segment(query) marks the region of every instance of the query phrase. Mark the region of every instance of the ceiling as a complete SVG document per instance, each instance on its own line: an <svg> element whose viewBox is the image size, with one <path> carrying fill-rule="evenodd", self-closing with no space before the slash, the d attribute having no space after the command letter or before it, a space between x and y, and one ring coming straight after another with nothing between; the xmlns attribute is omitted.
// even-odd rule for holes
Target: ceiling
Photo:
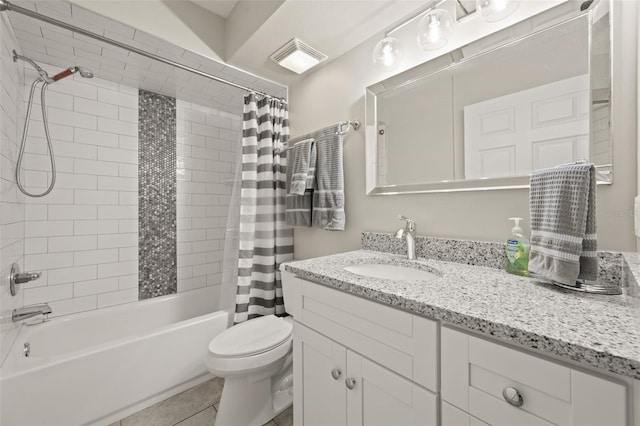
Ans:
<svg viewBox="0 0 640 426"><path fill-rule="evenodd" d="M225 19L228 18L233 9L238 1L239 0L190 0L194 3L220 16Z"/></svg>

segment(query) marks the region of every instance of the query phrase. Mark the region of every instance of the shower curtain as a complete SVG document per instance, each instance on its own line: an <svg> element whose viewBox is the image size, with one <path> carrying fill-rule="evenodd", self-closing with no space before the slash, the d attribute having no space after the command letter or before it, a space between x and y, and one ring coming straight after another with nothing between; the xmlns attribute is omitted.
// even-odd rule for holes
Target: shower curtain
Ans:
<svg viewBox="0 0 640 426"><path fill-rule="evenodd" d="M252 318L270 314L280 315L285 314L279 268L280 264L293 258L293 231L285 222L286 167L286 144L289 134L287 105L279 100L265 97L260 99L255 93L245 96L244 103L242 149L242 163L239 220L239 252L237 282L235 324Z"/></svg>

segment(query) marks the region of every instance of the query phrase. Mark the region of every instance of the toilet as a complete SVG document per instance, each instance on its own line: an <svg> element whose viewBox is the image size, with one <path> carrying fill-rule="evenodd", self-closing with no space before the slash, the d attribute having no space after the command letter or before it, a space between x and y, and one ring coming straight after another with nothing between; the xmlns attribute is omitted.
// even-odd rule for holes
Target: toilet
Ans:
<svg viewBox="0 0 640 426"><path fill-rule="evenodd" d="M225 379L223 390L215 422L215 426L260 425L266 423L281 412L291 406L293 397L292 358L292 342L293 320L290 316L283 318L269 315L250 320L234 326L221 333L210 342L206 362L207 367L212 374Z"/></svg>

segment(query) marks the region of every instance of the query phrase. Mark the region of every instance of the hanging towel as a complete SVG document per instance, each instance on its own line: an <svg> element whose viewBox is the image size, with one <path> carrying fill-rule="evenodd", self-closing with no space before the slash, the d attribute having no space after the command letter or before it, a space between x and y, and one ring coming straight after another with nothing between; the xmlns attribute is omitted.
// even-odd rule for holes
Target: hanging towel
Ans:
<svg viewBox="0 0 640 426"><path fill-rule="evenodd" d="M529 264L529 271L539 276L567 285L575 285L577 279L596 280L598 273L597 244L595 207L596 197L596 170L592 163L572 163L534 172L531 178L530 193L531 236L531 250Z"/></svg>
<svg viewBox="0 0 640 426"><path fill-rule="evenodd" d="M315 167L316 155L314 139L306 139L296 143L291 146L290 142L287 167L287 194L294 195L303 195L307 188L312 189L315 178Z"/></svg>
<svg viewBox="0 0 640 426"><path fill-rule="evenodd" d="M287 167L286 182L287 188L285 221L287 225L298 227L312 227L312 196L315 183L316 159L316 147L313 139L307 135L290 139L288 144L290 148L288 150L288 164L295 162L303 163L305 159L295 158L298 154L307 155L306 148L309 147L308 157L306 168L306 174L303 173L304 163L297 166ZM293 186L294 174L296 174L296 191L292 191Z"/></svg>
<svg viewBox="0 0 640 426"><path fill-rule="evenodd" d="M340 123L312 132L310 136L315 140L317 153L316 176L317 187L313 193L313 227L335 231L342 231L345 227L343 153L342 136L340 132Z"/></svg>

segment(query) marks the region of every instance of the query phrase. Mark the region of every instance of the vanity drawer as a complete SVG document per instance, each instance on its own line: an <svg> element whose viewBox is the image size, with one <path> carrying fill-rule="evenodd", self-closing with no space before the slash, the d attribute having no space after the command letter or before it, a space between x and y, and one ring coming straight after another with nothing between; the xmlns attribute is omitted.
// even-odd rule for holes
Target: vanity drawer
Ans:
<svg viewBox="0 0 640 426"><path fill-rule="evenodd" d="M442 399L454 406L490 425L604 425L626 425L626 385L583 372L555 362L442 326L441 338L442 362ZM516 395L510 404L502 392L506 390ZM521 399L521 405L517 402L518 394Z"/></svg>
<svg viewBox="0 0 640 426"><path fill-rule="evenodd" d="M438 323L434 321L318 284L297 278L301 286L301 291L299 315L295 320L350 348L368 358L428 389L437 392L438 388Z"/></svg>

